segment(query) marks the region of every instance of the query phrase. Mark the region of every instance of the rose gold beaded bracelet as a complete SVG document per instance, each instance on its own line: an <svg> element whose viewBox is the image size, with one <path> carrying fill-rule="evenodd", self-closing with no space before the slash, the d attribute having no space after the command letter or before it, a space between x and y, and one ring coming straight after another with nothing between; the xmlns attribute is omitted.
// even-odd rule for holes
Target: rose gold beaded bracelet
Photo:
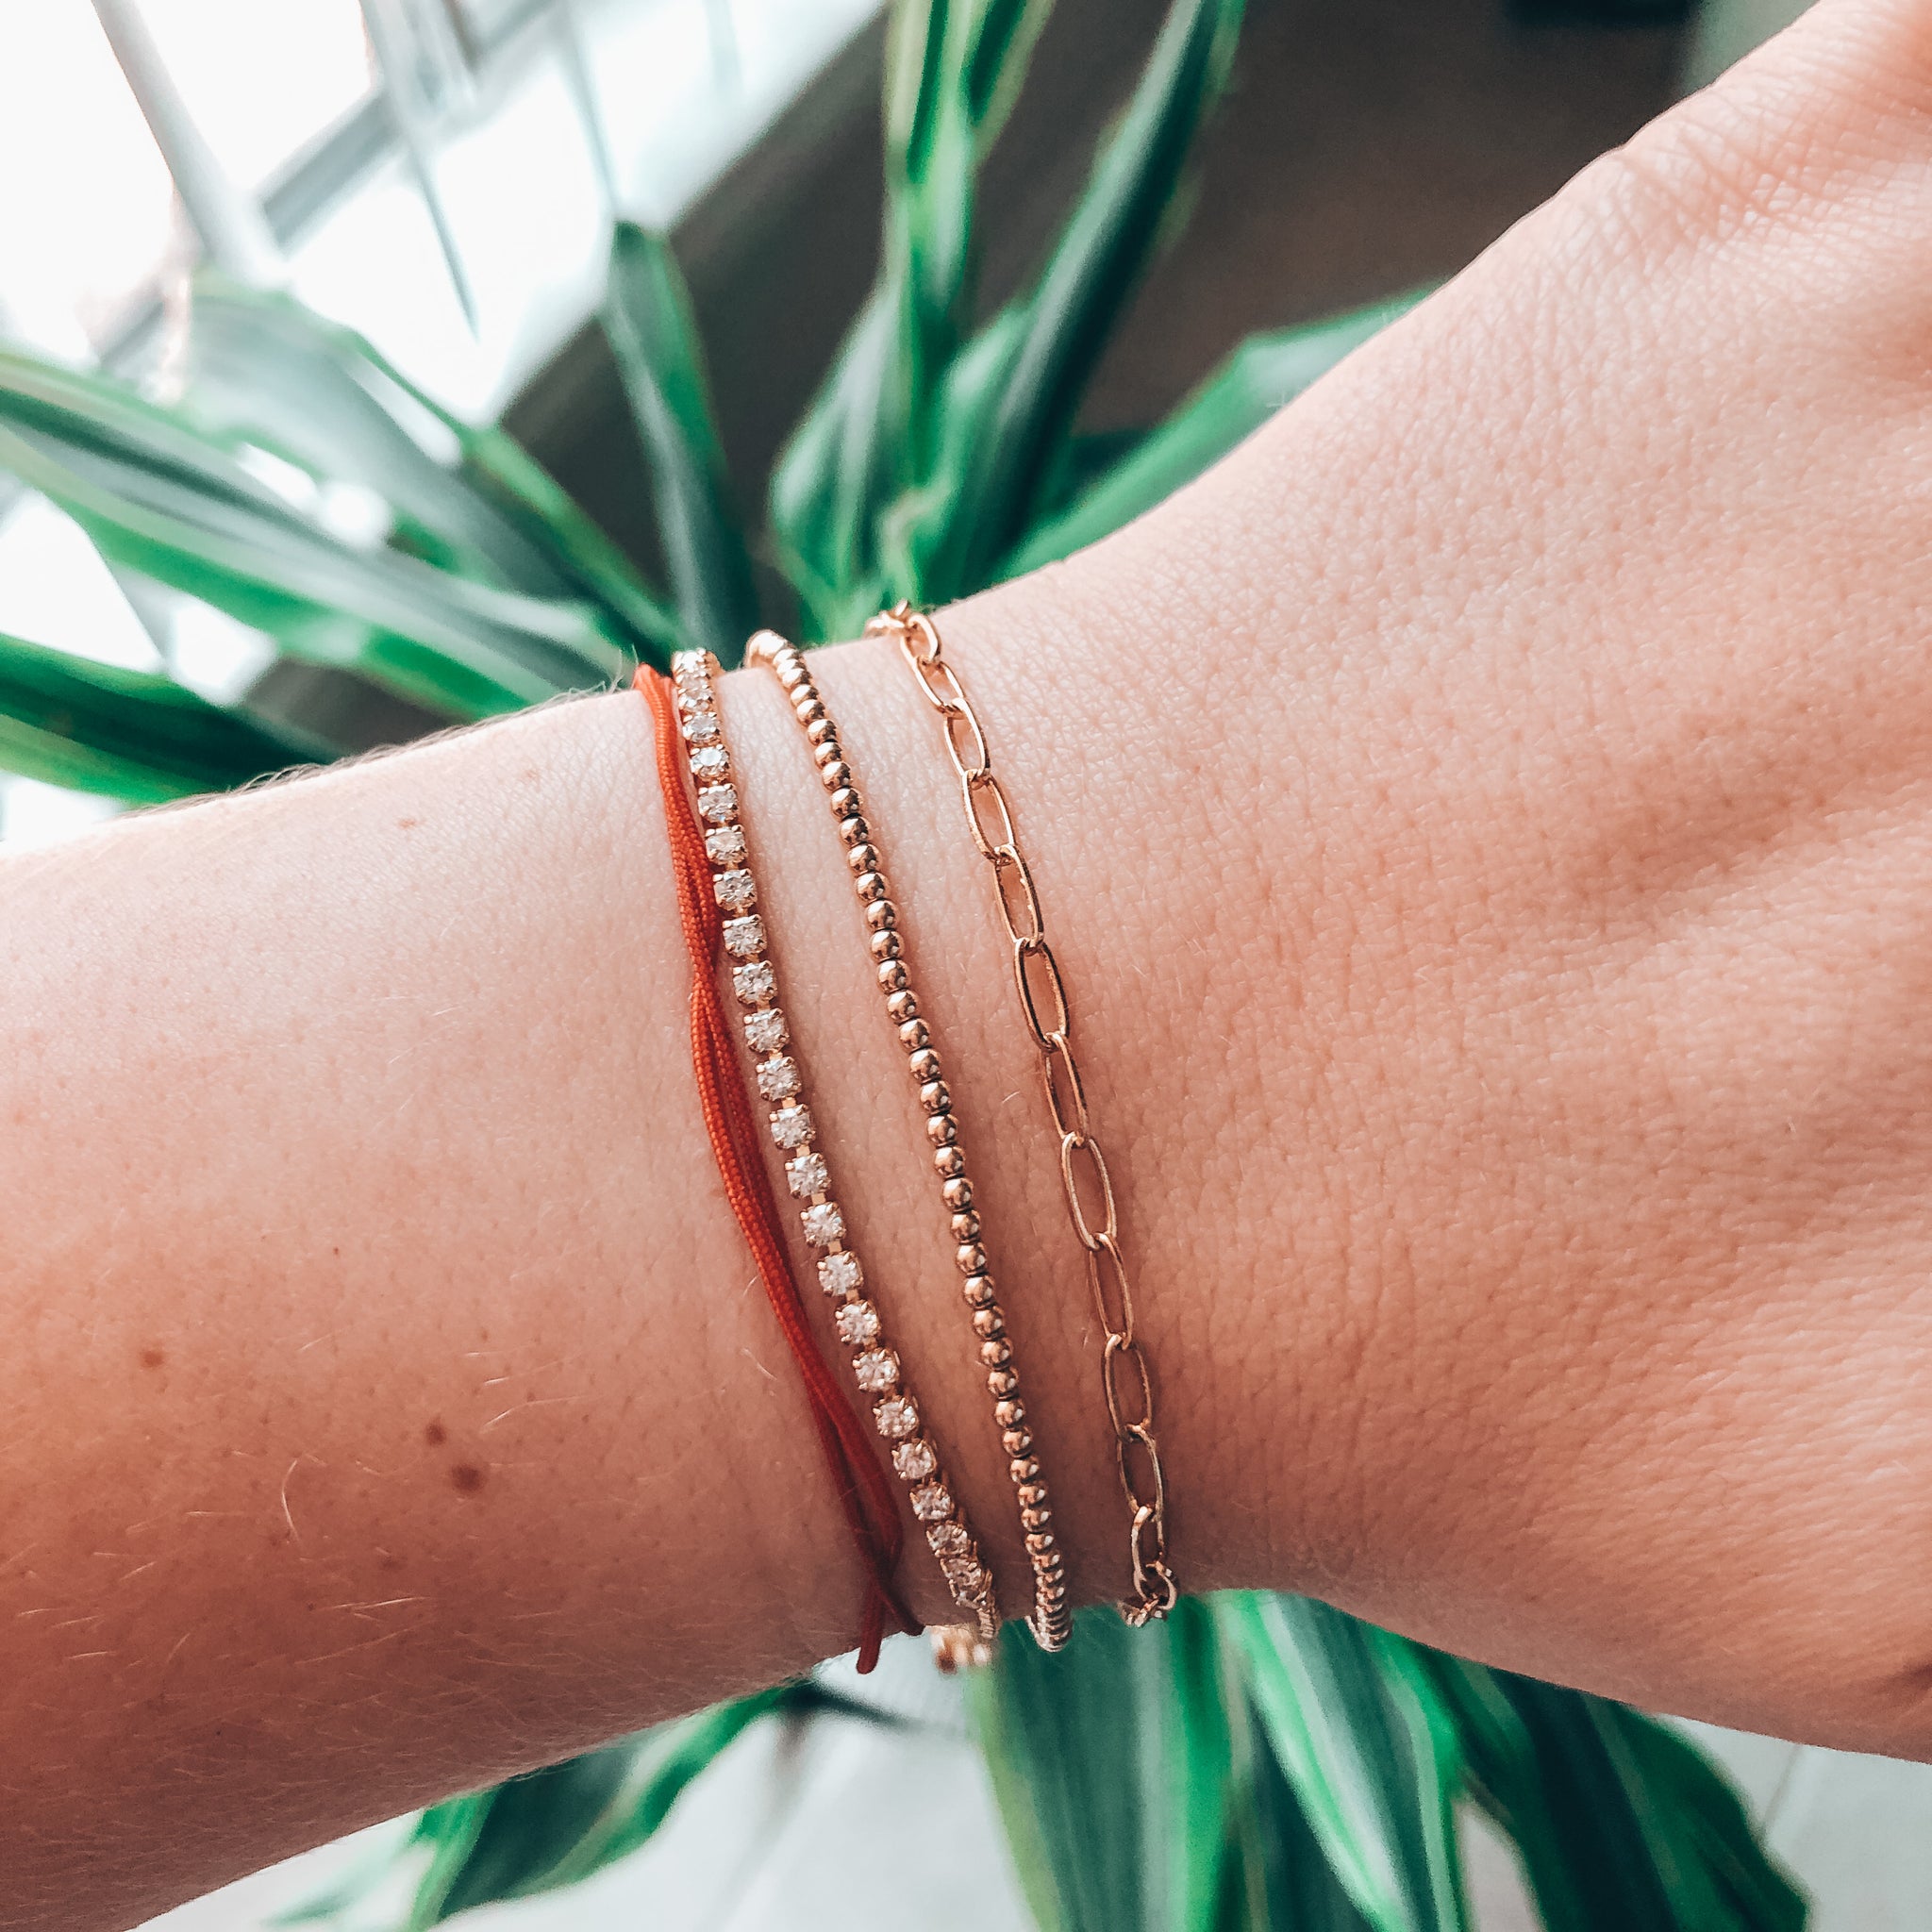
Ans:
<svg viewBox="0 0 1932 1932"><path fill-rule="evenodd" d="M1016 1487L1025 1546L1033 1573L1035 1608L1027 1622L1041 1649L1058 1651L1072 1633L1062 1555L1055 1535L1050 1496L1027 1422L1010 1346L982 1239L982 1229L941 1065L910 982L897 912L863 803L832 720L800 650L774 632L761 631L747 645L746 663L767 665L784 690L813 751L853 874L882 990L924 1109L957 1264L962 1274L979 1362L985 1369L1011 1478ZM927 1532L941 1556L941 1527Z"/></svg>
<svg viewBox="0 0 1932 1932"><path fill-rule="evenodd" d="M783 1158L788 1191L799 1202L802 1235L817 1257L818 1282L835 1303L834 1321L859 1389L872 1398L874 1421L941 1567L953 1599L974 1621L967 1634L984 1646L997 1634L999 1616L991 1579L904 1375L900 1358L886 1341L879 1309L864 1294L865 1274L832 1191L827 1161L816 1144L818 1130L803 1097L803 1076L791 1043L740 812L738 793L711 685L718 664L708 652L683 652L672 658L677 701L717 903L723 913L724 945L733 960L731 980L759 1094L771 1105L769 1130Z"/></svg>
<svg viewBox="0 0 1932 1932"><path fill-rule="evenodd" d="M975 847L992 868L998 907L1011 944L1014 975L1024 1016L1038 1053L1047 1103L1059 1137L1059 1166L1067 1212L1083 1249L1097 1313L1105 1333L1102 1377L1121 1480L1130 1512L1130 1552L1133 1595L1119 1606L1124 1620L1135 1626L1168 1616L1180 1593L1169 1564L1164 1474L1155 1428L1153 1387L1146 1356L1136 1337L1132 1288L1120 1244L1117 1207L1106 1158L1091 1130L1084 1089L1071 1041L1073 1021L1060 968L1049 943L1031 870L1019 850L1010 805L993 770L984 730L929 617L903 602L869 621L865 635L892 638L928 703L940 716ZM1082 1197L1081 1169L1094 1211ZM1133 1378L1124 1391L1121 1378L1130 1364Z"/></svg>

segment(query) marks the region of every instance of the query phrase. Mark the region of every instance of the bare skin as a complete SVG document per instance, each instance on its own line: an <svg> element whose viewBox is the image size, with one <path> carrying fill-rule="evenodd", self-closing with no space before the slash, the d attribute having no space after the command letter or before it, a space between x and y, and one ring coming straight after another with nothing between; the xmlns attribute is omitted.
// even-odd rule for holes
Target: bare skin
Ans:
<svg viewBox="0 0 1932 1932"><path fill-rule="evenodd" d="M1198 486L1109 544L947 615L947 641L985 713L1061 954L1141 1283L1186 1588L1297 1588L1465 1653L1668 1708L1852 1747L1932 1756L1932 1441L1924 1371L1932 1339L1932 3L1827 0L1792 33L1584 177ZM264 794L126 821L65 849L0 863L0 1120L8 1206L0 1276L0 1730L7 1924L118 1925L322 1837L796 1669L851 1641L858 1588L781 1350L708 1164L685 1058L682 962L640 704L589 699ZM926 711L889 651L828 652L823 677L870 798L955 1093L1082 1598L1118 1592L1125 1561L1081 1276L991 910ZM768 684L735 678L724 695L793 1022L847 1209L1011 1601L1021 1597L1009 1501L907 1087L806 751Z"/></svg>

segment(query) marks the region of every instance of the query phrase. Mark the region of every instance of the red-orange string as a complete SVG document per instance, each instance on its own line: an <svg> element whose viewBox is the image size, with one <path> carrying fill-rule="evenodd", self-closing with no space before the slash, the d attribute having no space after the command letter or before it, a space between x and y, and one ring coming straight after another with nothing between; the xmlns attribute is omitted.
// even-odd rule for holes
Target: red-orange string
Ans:
<svg viewBox="0 0 1932 1932"><path fill-rule="evenodd" d="M892 1491L879 1466L865 1424L833 1376L812 1337L763 1158L758 1123L741 1073L716 979L723 930L702 833L682 774L684 750L670 681L647 666L641 666L634 681L654 714L657 760L682 924L691 966L691 1033L693 1069L714 1158L776 1319L804 1381L821 1447L866 1574L857 1669L863 1674L874 1667L888 1614L901 1631L915 1632L921 1627L897 1592L892 1577L903 1547L903 1528Z"/></svg>

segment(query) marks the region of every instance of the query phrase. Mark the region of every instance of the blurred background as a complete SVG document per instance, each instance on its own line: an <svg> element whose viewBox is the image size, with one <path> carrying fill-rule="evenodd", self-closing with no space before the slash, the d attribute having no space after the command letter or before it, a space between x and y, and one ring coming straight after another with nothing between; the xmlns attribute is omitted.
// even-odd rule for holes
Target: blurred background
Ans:
<svg viewBox="0 0 1932 1932"><path fill-rule="evenodd" d="M204 258L248 282L272 282L367 335L404 372L465 417L503 421L627 550L652 560L641 461L605 339L595 325L612 208L673 235L707 345L729 471L760 478L849 324L876 260L881 194L877 98L884 33L880 0L37 0L0 10L0 164L16 189L0 200L0 340L138 377L165 395L185 328L187 275ZM1149 425L1245 335L1332 313L1451 274L1582 165L1799 10L1791 0L1254 0L1231 92L1206 132L1180 240L1116 337L1085 407L1088 429ZM171 675L211 697L312 713L328 695L231 617L108 570L66 518L0 475L0 632ZM1034 266L1158 25L1158 0L1060 0L982 187L983 301L997 305ZM60 836L111 808L45 785L0 777L0 839L20 844ZM351 531L362 507L347 490L320 508ZM402 734L408 721L375 716L358 726L370 742Z"/></svg>
<svg viewBox="0 0 1932 1932"><path fill-rule="evenodd" d="M613 211L669 233L691 289L731 473L761 478L848 326L878 256L882 8L874 0L37 0L0 12L0 337L75 368L104 368L166 398L181 354L188 275L204 262L352 325L461 418L505 424L641 563L658 563L641 462L605 333L596 326ZM1341 311L1452 274L1580 167L1800 11L1788 0L1252 0L1230 91L1207 130L1188 191L1191 219L1114 339L1084 405L1083 429L1100 437L1155 423L1243 337ZM874 1680L832 1679L893 1720L767 1724L735 1743L643 1854L574 1891L478 1915L526 1928L636 1924L727 1932L1028 1926L955 1689L904 1643ZM228 613L109 565L62 510L0 474L0 629L87 658L168 675L214 700L312 723L332 688ZM1932 1771L1698 1729L1738 1781L1772 1848L1807 1885L1826 1932L1932 1926ZM1155 0L1060 0L983 185L983 302L1002 302L1030 274L1144 57L1162 10ZM178 1932L255 1926L386 1840L380 1830L169 1915ZM114 807L47 783L0 777L0 841L20 847L68 836ZM1533 1924L1509 1856L1470 1826L1480 1924L1510 1932ZM869 1817L877 1880L859 1897L838 1881L853 1809ZM410 717L369 709L329 721L335 742L409 735ZM349 533L369 509L348 487L307 508Z"/></svg>

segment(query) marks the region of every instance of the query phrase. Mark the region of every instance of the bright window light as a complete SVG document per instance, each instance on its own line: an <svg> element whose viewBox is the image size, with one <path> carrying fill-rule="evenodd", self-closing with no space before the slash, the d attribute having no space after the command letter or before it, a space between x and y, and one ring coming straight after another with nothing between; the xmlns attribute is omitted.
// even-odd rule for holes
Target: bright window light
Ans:
<svg viewBox="0 0 1932 1932"><path fill-rule="evenodd" d="M0 8L0 177L11 185L0 200L0 313L15 335L75 357L105 346L174 255L189 248L168 174L88 0L34 0ZM367 96L373 84L358 0L142 0L142 13L178 89L224 169L243 187L258 189Z"/></svg>
<svg viewBox="0 0 1932 1932"><path fill-rule="evenodd" d="M171 178L87 0L36 0L0 8L0 178L8 185L0 197L0 318L21 336L61 353L83 354L108 338L137 294L151 283L175 237Z"/></svg>
<svg viewBox="0 0 1932 1932"><path fill-rule="evenodd" d="M370 93L373 80L358 0L149 0L141 8L172 76L221 164L242 186L258 189ZM52 7L83 6L83 0L51 0Z"/></svg>

